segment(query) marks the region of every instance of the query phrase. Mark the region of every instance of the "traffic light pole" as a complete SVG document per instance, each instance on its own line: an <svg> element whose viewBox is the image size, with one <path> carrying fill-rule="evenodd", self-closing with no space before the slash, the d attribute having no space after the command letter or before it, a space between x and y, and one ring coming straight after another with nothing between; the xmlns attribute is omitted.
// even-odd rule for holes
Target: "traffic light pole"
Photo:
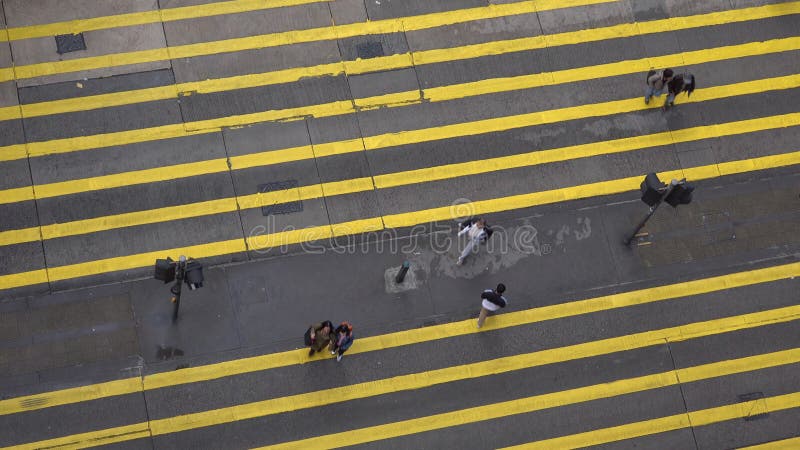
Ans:
<svg viewBox="0 0 800 450"><path fill-rule="evenodd" d="M624 242L625 246L629 246L632 241L658 208L669 195L672 191L679 183L677 180L673 179L663 192L660 198L657 203L650 207L648 214L642 219L632 233Z"/></svg>
<svg viewBox="0 0 800 450"><path fill-rule="evenodd" d="M186 256L181 256L176 265L176 271L175 276L176 282L171 289L173 306L172 322L174 323L177 321L180 304L181 293L185 272L186 260Z"/></svg>

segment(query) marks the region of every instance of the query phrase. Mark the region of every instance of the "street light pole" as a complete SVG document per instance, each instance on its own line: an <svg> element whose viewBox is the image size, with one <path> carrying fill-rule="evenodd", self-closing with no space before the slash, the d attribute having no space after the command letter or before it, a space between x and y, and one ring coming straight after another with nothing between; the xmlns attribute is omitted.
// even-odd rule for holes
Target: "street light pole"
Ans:
<svg viewBox="0 0 800 450"><path fill-rule="evenodd" d="M658 201L654 205L650 207L648 213L639 223L632 233L624 242L625 246L629 246L632 241L638 233L644 226L660 205L669 195L677 185L685 180L680 181L673 179L670 183L664 190L661 195Z"/></svg>
<svg viewBox="0 0 800 450"><path fill-rule="evenodd" d="M176 282L171 289L173 306L172 322L174 323L177 321L180 304L180 300L187 258L185 256L181 255L176 265L176 271L175 276Z"/></svg>

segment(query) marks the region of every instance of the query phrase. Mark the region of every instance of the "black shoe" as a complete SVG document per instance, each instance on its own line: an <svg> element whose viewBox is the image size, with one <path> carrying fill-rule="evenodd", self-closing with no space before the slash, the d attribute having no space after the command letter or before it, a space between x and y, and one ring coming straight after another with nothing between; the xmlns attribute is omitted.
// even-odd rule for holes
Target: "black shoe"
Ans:
<svg viewBox="0 0 800 450"><path fill-rule="evenodd" d="M313 356L315 352L315 351L313 348L309 350L308 356Z"/></svg>

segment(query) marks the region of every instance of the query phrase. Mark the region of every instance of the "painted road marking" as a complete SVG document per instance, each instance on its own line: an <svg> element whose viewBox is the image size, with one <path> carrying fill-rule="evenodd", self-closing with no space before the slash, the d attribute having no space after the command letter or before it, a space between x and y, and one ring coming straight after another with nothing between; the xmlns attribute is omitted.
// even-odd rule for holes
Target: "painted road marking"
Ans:
<svg viewBox="0 0 800 450"><path fill-rule="evenodd" d="M708 425L730 420L748 417L755 406L760 411L766 413L800 407L800 392L744 402L716 407L612 427L524 444L507 447L500 450L550 450L583 448L676 430ZM751 449L763 449L772 448L784 450L797 447L791 445L793 440L785 440L760 446L746 448ZM800 438L795 438L796 443L800 443Z"/></svg>
<svg viewBox="0 0 800 450"><path fill-rule="evenodd" d="M618 0L531 0L505 4L491 4L487 6L425 14L391 19L387 19L268 34L173 46L147 50L111 54L67 60L22 65L0 70L0 82L24 79L79 71L203 56L311 42L350 38L365 35L415 31L478 20L504 17L572 7L616 2ZM753 11L752 15L757 16L759 12ZM792 11L791 5L785 11Z"/></svg>
<svg viewBox="0 0 800 450"><path fill-rule="evenodd" d="M84 19L80 19L44 24L7 28L7 35L1 37L0 41L6 41L48 37L64 34L69 34L153 23L167 22L228 14L232 14L330 1L331 0L231 0L185 7L167 8Z"/></svg>
<svg viewBox="0 0 800 450"><path fill-rule="evenodd" d="M765 443L741 448L740 450L783 450L800 448L800 437L786 439L774 441Z"/></svg>
<svg viewBox="0 0 800 450"><path fill-rule="evenodd" d="M429 182L539 165L556 162L639 150L673 144L782 128L800 125L800 112L782 115L717 124L545 150L385 174L353 179L302 186L296 189L298 199L307 200ZM268 193L261 193L133 212L41 226L0 232L0 245L10 245L91 233L107 230L231 212L287 202L285 190ZM35 188L40 198L44 198L123 186L161 181L174 178L176 173L183 177L222 172L257 166L238 163L242 157L232 157L230 168L225 159L145 170L47 185L40 185ZM313 150L309 146L297 150L296 158L314 158ZM269 165L274 158L259 161L258 166ZM51 189L56 187L73 186L74 191ZM7 195L9 203L15 198ZM254 164L256 158L247 160Z"/></svg>
<svg viewBox="0 0 800 450"><path fill-rule="evenodd" d="M354 75L377 71L385 71L436 63L448 62L544 48L645 35L661 29L658 24L641 29L633 24L620 25L509 40L495 41L458 47L412 52L363 60L347 61L261 73L181 83L172 85L5 107L0 107L0 121L33 117L178 98L181 93L202 94L294 82L306 77L336 76L344 73ZM764 41L719 48L722 53L701 50L675 55L661 56L594 66L594 75L599 72L619 75L647 70L651 67L670 67L683 66L724 59L793 50L797 49L797 37ZM419 90L393 94L393 99L385 96L356 100L356 106L363 108L389 103L420 102ZM532 86L539 81L561 80L560 82L578 81L585 78L570 78L570 70L553 72L551 76L529 75L527 82ZM727 17L720 17L714 13L689 17L707 19L684 22L696 27L711 26L727 23ZM437 98L437 88L422 91L430 95L422 98ZM473 89L481 89L481 82L469 83Z"/></svg>
<svg viewBox="0 0 800 450"><path fill-rule="evenodd" d="M484 330L496 330L610 310L699 295L782 280L800 276L800 262L740 272L668 285L659 286L582 300L497 315L484 326ZM310 361L304 349L300 349L182 369L180 373L166 372L137 377L4 400L0 400L0 415L11 414L137 392L211 380L248 373L306 363ZM461 321L417 329L396 332L389 335L360 338L357 346L349 350L350 354L365 353L478 333L472 320Z"/></svg>
<svg viewBox="0 0 800 450"><path fill-rule="evenodd" d="M5 275L0 275L0 290L42 283L152 266L153 260L167 256L177 259L181 254L192 254L196 258L208 257L277 247L305 242L358 234L390 228L401 228L443 220L452 220L452 205L441 207L318 226L249 237L245 239L235 239L116 257ZM569 187L471 202L463 207L470 207L474 214L484 214L543 205L638 190L642 175ZM661 179L678 179L685 178L696 181L761 170L777 168L800 164L800 151L683 169L672 170L659 173Z"/></svg>
<svg viewBox="0 0 800 450"><path fill-rule="evenodd" d="M633 349L681 341L738 330L797 320L800 316L800 305L712 320L537 352L368 382L166 418L130 425L40 441L15 447L19 449L34 449L70 445L78 447L126 441L141 438L141 432L148 431L153 436L168 434L358 399L428 387L441 384ZM379 440L516 414L673 385L800 362L800 348L785 351L707 364L683 369L553 393L395 423L286 443L272 448L330 448L330 438L344 446ZM465 415L463 411L474 411Z"/></svg>

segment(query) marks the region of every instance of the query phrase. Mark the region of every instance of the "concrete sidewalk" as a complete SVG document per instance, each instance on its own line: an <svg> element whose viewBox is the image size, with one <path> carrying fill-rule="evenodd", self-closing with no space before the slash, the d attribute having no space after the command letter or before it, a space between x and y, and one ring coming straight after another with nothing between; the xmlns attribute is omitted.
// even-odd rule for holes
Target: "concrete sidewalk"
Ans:
<svg viewBox="0 0 800 450"><path fill-rule="evenodd" d="M4 398L254 355L301 347L304 328L316 320L351 321L358 337L460 320L478 315L480 291L502 282L507 285L511 311L800 260L800 236L795 232L800 224L800 174L794 167L698 182L693 204L674 209L664 204L644 230L650 233L630 248L621 245L624 237L648 210L635 192L494 214L486 218L497 229L490 242L461 266L454 265L461 245L455 236L456 223L441 223L344 242L306 245L305 251L274 249L249 262L205 269L205 287L195 291L183 290L179 322L172 324L169 285L150 279L0 302L0 385ZM404 259L412 265L404 283L395 285L393 278Z"/></svg>

